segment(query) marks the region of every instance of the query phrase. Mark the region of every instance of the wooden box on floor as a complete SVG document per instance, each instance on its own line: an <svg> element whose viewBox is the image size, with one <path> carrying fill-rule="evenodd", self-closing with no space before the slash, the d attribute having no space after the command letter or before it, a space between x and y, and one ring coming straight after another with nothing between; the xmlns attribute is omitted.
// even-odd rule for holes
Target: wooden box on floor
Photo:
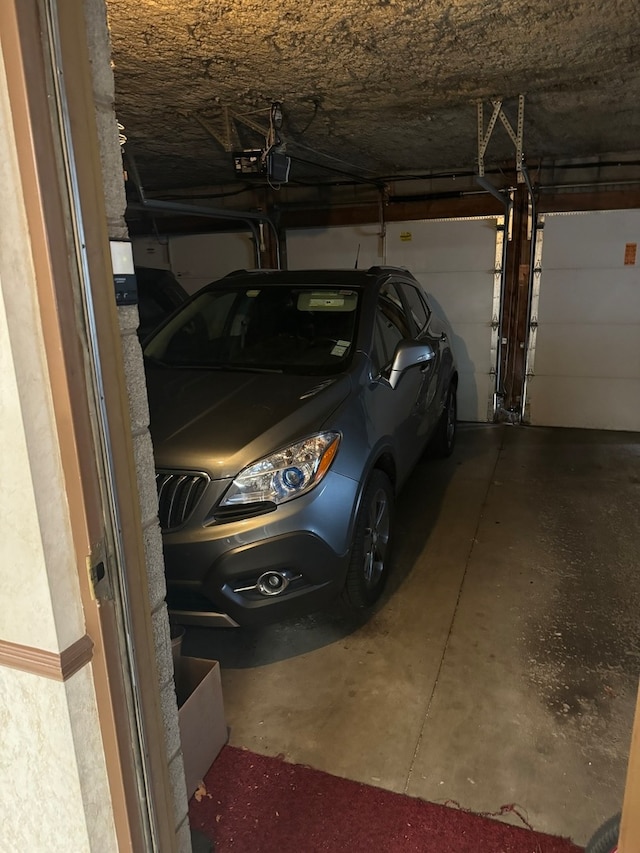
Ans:
<svg viewBox="0 0 640 853"><path fill-rule="evenodd" d="M219 662L210 660L180 656L175 675L180 733L188 798L190 799L228 738L228 730L225 722Z"/></svg>

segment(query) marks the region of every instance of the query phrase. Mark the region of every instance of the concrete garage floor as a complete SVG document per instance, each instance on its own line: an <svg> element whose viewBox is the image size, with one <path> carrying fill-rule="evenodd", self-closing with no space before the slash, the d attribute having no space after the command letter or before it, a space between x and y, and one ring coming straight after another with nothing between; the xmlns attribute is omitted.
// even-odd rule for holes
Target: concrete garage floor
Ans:
<svg viewBox="0 0 640 853"><path fill-rule="evenodd" d="M640 666L640 512L640 434L490 425L462 425L454 457L445 461L424 459L402 492L397 507L394 573L381 606L365 625L355 628L332 612L258 630L188 630L183 652L221 660L224 699L231 744L435 802L453 802L473 811L492 814L513 803L533 828L585 843L601 821L620 809ZM500 819L523 825L516 812L507 811Z"/></svg>

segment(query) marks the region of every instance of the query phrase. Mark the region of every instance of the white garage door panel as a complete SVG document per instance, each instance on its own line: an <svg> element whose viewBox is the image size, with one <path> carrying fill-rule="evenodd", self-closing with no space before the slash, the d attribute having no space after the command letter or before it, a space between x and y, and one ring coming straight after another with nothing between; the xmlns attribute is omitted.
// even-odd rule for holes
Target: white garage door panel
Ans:
<svg viewBox="0 0 640 853"><path fill-rule="evenodd" d="M637 269L630 266L616 271L604 287L602 270L581 270L575 275L567 275L567 271L547 268L545 255L544 281L545 299L541 300L538 313L539 321L543 323L549 322L592 323L596 317L599 323L616 324L640 323L640 289ZM557 299L546 299L547 291L563 290Z"/></svg>
<svg viewBox="0 0 640 853"><path fill-rule="evenodd" d="M492 396L494 387L493 377L486 373L467 372L463 361L459 369L458 417L459 421L478 422L485 422L489 419L488 402Z"/></svg>
<svg viewBox="0 0 640 853"><path fill-rule="evenodd" d="M491 405L495 380L489 373L496 363L491 350L496 248L496 217L485 219L389 223L387 227L387 263L409 268L438 305L452 326L459 371L458 409L460 420L485 421L492 418Z"/></svg>
<svg viewBox="0 0 640 853"><path fill-rule="evenodd" d="M380 253L379 225L365 225L349 227L338 227L315 229L291 230L287 232L287 264L289 269L320 269L330 267L341 269L354 268L358 258L358 268L363 269L383 263Z"/></svg>
<svg viewBox="0 0 640 853"><path fill-rule="evenodd" d="M458 323L454 329L454 336L457 344L456 353L458 361L461 365L465 364L472 365L475 372L489 374L491 366L489 342L486 329L476 323Z"/></svg>
<svg viewBox="0 0 640 853"><path fill-rule="evenodd" d="M544 327L544 346L539 347L535 364L535 377L545 375L567 377L637 379L640 375L640 338L638 326L623 325L612 326L553 324ZM571 341L571 346L567 347L567 341Z"/></svg>
<svg viewBox="0 0 640 853"><path fill-rule="evenodd" d="M413 272L417 270L438 271L493 270L495 259L496 218L463 220L396 222L387 224L387 263L405 267Z"/></svg>
<svg viewBox="0 0 640 853"><path fill-rule="evenodd" d="M488 405L493 393L493 378L490 374L490 342L485 328L478 324L454 324L454 333L453 344L457 360L459 375L458 414L460 421L485 421L489 418Z"/></svg>
<svg viewBox="0 0 640 853"><path fill-rule="evenodd" d="M534 288L532 318L538 326L530 341L525 416L532 424L543 425L640 431L640 254L636 264L625 264L625 250L628 243L640 243L640 210L544 215L536 257L541 271Z"/></svg>
<svg viewBox="0 0 640 853"><path fill-rule="evenodd" d="M624 268L624 252L626 243L640 243L640 210L625 210L623 211L603 211L552 216L547 214L545 223L544 246L544 266L548 268L561 269L601 269Z"/></svg>
<svg viewBox="0 0 640 853"><path fill-rule="evenodd" d="M493 279L488 277L486 272L431 272L412 269L412 273L420 282L427 293L431 294L443 311L451 324L462 322L478 323L479 318L484 318L487 334L490 334L491 308L493 292Z"/></svg>
<svg viewBox="0 0 640 853"><path fill-rule="evenodd" d="M530 382L531 395L536 399L536 425L599 429L637 431L640 423L640 380L576 378L569 383L562 377L540 377L536 375Z"/></svg>
<svg viewBox="0 0 640 853"><path fill-rule="evenodd" d="M253 269L255 265L255 255L252 240L247 232L230 232L221 234L190 235L170 238L168 250L172 270L188 293L192 293L209 283L237 269Z"/></svg>

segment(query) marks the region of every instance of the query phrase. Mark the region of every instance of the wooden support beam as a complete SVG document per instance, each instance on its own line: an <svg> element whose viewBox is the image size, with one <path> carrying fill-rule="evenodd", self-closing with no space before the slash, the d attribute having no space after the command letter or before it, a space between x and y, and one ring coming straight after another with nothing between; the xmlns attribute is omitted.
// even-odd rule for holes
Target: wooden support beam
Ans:
<svg viewBox="0 0 640 853"><path fill-rule="evenodd" d="M618 853L640 853L640 716L640 691L639 689L632 735L623 806L621 825L618 849Z"/></svg>

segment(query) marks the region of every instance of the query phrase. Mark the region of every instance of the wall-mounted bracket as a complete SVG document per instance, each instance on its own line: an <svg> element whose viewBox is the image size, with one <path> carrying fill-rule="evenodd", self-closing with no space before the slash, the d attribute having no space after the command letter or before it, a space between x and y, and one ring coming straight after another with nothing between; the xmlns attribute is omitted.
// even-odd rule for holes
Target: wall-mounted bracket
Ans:
<svg viewBox="0 0 640 853"><path fill-rule="evenodd" d="M516 174L518 183L524 183L523 168L524 157L523 149L524 109L525 95L518 95L518 109L517 128L515 132L503 109L503 101L498 99L491 99L493 110L486 131L484 129L484 105L482 99L477 99L478 163L478 177L484 177L485 173L484 160L485 154L496 124L499 118L515 147L516 157Z"/></svg>

